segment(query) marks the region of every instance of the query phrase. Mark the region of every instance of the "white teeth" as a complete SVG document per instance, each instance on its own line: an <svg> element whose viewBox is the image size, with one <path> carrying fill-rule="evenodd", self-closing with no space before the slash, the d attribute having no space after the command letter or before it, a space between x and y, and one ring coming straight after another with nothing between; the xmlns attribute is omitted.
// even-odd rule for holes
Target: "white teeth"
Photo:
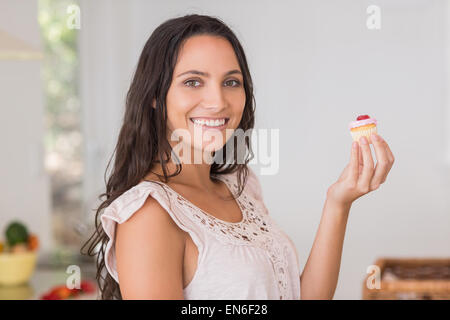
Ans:
<svg viewBox="0 0 450 320"><path fill-rule="evenodd" d="M221 126L225 124L225 119L208 120L198 119L192 119L195 124L200 125L204 125L213 127L217 126Z"/></svg>

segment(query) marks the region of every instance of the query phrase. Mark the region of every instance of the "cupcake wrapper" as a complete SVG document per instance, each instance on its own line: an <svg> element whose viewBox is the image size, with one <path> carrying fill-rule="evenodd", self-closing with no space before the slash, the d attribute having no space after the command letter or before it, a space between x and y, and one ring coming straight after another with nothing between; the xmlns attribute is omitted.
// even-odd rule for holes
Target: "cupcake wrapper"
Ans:
<svg viewBox="0 0 450 320"><path fill-rule="evenodd" d="M377 126L363 130L355 131L356 132L350 131L353 141L359 141L359 139L363 136L364 136L368 139L369 143L372 143L370 137L372 133L377 133Z"/></svg>

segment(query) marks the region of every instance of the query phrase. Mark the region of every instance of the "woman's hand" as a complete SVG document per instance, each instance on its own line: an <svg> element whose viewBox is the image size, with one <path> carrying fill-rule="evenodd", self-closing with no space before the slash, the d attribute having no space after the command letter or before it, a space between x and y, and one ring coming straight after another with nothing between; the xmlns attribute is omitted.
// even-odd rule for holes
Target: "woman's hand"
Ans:
<svg viewBox="0 0 450 320"><path fill-rule="evenodd" d="M394 162L394 157L386 141L376 134L372 134L371 139L374 146L377 162L375 169L370 146L366 138L362 137L359 142L353 142L352 146L350 163L345 168L338 180L334 184L330 186L327 192L327 200L331 201L336 204L348 207L357 199L363 195L375 190L384 182Z"/></svg>

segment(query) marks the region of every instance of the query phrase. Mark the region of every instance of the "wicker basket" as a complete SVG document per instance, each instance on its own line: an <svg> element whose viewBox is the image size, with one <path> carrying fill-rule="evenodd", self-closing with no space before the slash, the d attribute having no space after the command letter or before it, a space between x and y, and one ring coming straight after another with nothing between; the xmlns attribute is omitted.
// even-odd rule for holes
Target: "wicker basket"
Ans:
<svg viewBox="0 0 450 320"><path fill-rule="evenodd" d="M367 275L363 284L363 300L401 300L405 299L412 300L450 300L450 259L414 259L380 258L375 263L380 269L380 284L379 288L369 288L368 281L371 276L370 284L373 284L373 273Z"/></svg>

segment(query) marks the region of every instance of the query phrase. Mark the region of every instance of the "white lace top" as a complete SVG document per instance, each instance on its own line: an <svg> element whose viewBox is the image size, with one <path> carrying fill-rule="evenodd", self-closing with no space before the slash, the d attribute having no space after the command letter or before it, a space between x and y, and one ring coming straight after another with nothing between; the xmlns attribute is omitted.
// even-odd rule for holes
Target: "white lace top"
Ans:
<svg viewBox="0 0 450 320"><path fill-rule="evenodd" d="M144 181L131 188L116 199L105 209L101 219L102 226L109 238L105 251L105 262L107 270L115 280L119 283L116 266L114 242L116 224L124 222L143 205L147 197L151 196L156 199L180 228L189 233L199 252L197 269L192 280L184 290L184 299L243 299L300 299L300 275L298 255L295 246L288 236L281 230L269 214L263 202L260 184L256 175L249 167L249 176L243 192L236 200L244 217L240 222L234 223L218 219L197 207L165 184L161 182ZM233 195L237 194L236 173L215 176L225 183Z"/></svg>

